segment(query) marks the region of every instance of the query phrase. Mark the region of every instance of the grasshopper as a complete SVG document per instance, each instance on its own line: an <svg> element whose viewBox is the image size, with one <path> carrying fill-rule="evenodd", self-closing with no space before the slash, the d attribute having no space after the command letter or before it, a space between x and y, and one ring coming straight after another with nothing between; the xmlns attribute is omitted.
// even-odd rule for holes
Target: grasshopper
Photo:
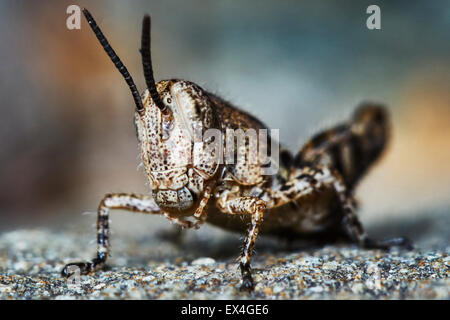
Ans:
<svg viewBox="0 0 450 320"><path fill-rule="evenodd" d="M255 130L268 129L262 122L214 94L189 81L174 79L154 82L150 48L150 15L145 15L143 21L141 45L142 64L147 88L141 96L130 74L110 45L88 10L83 9L83 13L98 40L129 86L135 103L135 123L144 170L152 190L151 195L120 193L106 194L99 204L97 219L97 255L92 261L71 263L65 266L61 275L70 276L69 267L77 266L83 274L95 271L104 265L109 253L109 213L111 209L123 209L135 212L160 215L185 228L198 228L206 222L231 231L247 232L239 262L242 279L240 290L253 291L254 285L251 270L251 259L258 234L272 235L292 239L305 238L332 239L342 237L363 247L387 249L393 246L411 247L410 240L401 237L384 240L374 240L368 236L356 214L355 187L367 170L380 156L389 138L389 116L384 106L374 103L364 103L358 108L349 121L315 135L294 157L286 148L280 147L276 174L264 175L262 162L250 161L250 144L236 145L239 150L243 150L243 157L237 157L235 162L223 163L218 159L215 149L209 148L207 143L194 144L194 132L215 129L223 133L230 129ZM197 159L191 161L195 150Z"/></svg>

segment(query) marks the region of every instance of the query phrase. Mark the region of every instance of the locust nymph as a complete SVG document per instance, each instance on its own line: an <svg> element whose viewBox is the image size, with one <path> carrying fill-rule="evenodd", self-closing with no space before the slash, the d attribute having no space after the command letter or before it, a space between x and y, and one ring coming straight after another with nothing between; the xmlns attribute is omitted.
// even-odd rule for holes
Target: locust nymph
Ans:
<svg viewBox="0 0 450 320"><path fill-rule="evenodd" d="M135 103L135 124L144 170L152 190L151 195L120 193L106 194L99 204L97 218L97 255L92 261L72 263L65 266L61 274L68 276L72 266L80 268L81 273L93 272L105 264L109 253L109 214L111 209L123 209L135 212L161 215L184 228L198 228L205 222L233 231L246 233L239 265L242 277L241 290L252 290L254 286L250 265L255 243L259 233L291 239L313 238L330 240L341 238L358 243L361 247L387 249L394 245L410 248L410 242L403 237L380 241L369 238L356 214L354 191L357 184L369 168L380 156L389 138L389 115L383 106L372 103L362 104L348 121L316 135L294 156L281 145L276 174L268 175L263 172L264 163L260 158L253 162L251 143L235 144L236 149L243 155L230 162L222 161L217 148L210 148L218 137L203 137L210 129L225 135L230 130L268 130L262 122L219 97L188 81L174 79L155 82L153 74L150 49L150 18L147 14L143 20L141 47L142 62L147 89L140 95L130 74L110 45L89 12L83 8L83 13L98 40L129 86ZM269 136L265 143L272 145L273 139Z"/></svg>

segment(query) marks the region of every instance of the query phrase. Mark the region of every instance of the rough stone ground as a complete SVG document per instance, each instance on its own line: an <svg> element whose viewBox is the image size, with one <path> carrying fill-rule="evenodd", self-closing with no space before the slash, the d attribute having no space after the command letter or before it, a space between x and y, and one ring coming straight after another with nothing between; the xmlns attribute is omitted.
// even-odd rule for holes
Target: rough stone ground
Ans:
<svg viewBox="0 0 450 320"><path fill-rule="evenodd" d="M362 250L353 245L343 244L320 246L297 243L290 249L278 240L263 238L259 239L254 264L254 278L257 284L253 295L238 292L239 274L235 261L241 244L239 236L210 228L206 228L186 234L181 245L169 240L171 232L165 221L127 215L121 218L117 214L113 218L114 228L112 237L113 255L109 261L109 267L95 274L81 277L80 285L70 288L59 273L66 262L93 257L96 245L88 241L96 235L90 226L95 220L95 216L86 217L67 225L63 230L54 228L42 229L20 229L0 234L0 299L450 299L450 293L450 215L448 209L436 212L424 214L418 218L387 222L382 225L369 226L370 234L380 238L402 234L414 239L416 249L410 252L396 249L386 252L375 250Z"/></svg>

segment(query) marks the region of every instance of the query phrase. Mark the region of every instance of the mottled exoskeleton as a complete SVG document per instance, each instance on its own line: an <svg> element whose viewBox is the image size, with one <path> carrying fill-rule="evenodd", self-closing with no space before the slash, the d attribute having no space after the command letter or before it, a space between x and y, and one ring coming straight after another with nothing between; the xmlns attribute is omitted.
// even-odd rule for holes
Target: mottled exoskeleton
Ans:
<svg viewBox="0 0 450 320"><path fill-rule="evenodd" d="M236 108L226 101L191 82L173 79L154 83L150 51L150 17L146 15L143 21L141 52L147 89L140 96L129 73L113 50L88 11L82 10L89 24L103 47L129 85L136 105L135 122L144 169L152 189L152 195L120 194L107 194L100 203L98 210L97 229L98 256L90 262L73 263L66 266L62 273L67 276L69 272L69 266L78 266L82 273L93 271L104 264L108 256L109 244L109 209L124 209L136 212L162 215L185 228L198 228L202 223L207 222L229 230L247 232L239 265L242 275L241 289L250 290L254 287L250 267L253 250L258 233L289 238L297 238L317 236L323 239L333 235L341 235L367 248L388 248L393 245L410 247L410 242L403 238L375 241L368 237L355 213L354 188L371 164L378 159L386 144L389 134L389 119L386 110L381 106L374 104L361 105L348 122L314 136L295 157L281 146L277 173L269 175L263 173L263 162L249 162L248 144L244 144L244 157L229 163L220 160L215 149L209 147L215 139L196 140L197 133L201 136L210 129L216 129L224 134L230 129L255 130L266 129L265 125L252 116Z"/></svg>

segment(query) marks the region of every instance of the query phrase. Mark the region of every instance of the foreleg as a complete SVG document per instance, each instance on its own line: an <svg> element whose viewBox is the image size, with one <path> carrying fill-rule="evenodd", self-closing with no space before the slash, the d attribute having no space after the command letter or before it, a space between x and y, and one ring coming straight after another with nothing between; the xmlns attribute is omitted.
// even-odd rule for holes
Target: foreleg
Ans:
<svg viewBox="0 0 450 320"><path fill-rule="evenodd" d="M71 263L65 266L62 271L62 276L69 276L71 266L75 266L80 269L80 273L85 274L95 270L102 266L106 261L109 251L109 213L110 209L123 209L135 212L150 214L157 214L162 215L171 221L185 228L191 228L195 224L189 221L185 221L166 212L160 209L151 196L120 193L116 193L114 194L107 194L100 203L97 212L97 256L91 262L81 262Z"/></svg>

